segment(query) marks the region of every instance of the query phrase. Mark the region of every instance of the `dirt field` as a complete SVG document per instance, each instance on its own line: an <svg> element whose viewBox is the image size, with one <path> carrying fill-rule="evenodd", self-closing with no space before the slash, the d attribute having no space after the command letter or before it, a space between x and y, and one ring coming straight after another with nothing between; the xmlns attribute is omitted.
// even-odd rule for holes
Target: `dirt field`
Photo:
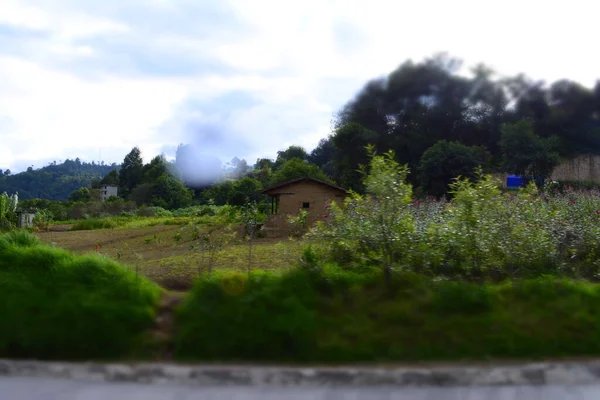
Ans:
<svg viewBox="0 0 600 400"><path fill-rule="evenodd" d="M167 289L176 290L186 290L190 288L195 277L200 273L210 268L227 268L243 270L260 269L287 268L296 263L300 255L301 243L287 239L254 239L251 262L249 259L248 242L239 238L229 238L230 234L226 231L217 231L212 235L214 241L227 241L211 255L197 235L186 227L175 225L159 225L144 228L126 228L80 231L68 231L69 226L54 226L50 232L41 232L37 235L45 242L79 253L97 252L120 262L155 281Z"/></svg>

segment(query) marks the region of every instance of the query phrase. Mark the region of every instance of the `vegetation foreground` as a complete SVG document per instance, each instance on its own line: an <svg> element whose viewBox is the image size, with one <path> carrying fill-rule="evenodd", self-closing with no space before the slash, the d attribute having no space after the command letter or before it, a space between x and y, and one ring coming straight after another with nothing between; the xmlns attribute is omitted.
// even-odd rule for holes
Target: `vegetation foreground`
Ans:
<svg viewBox="0 0 600 400"><path fill-rule="evenodd" d="M256 269L251 257L252 242L226 243L228 225L244 223L244 212L216 215L206 220L190 218L185 225L164 225L156 235L139 237L139 245L160 252L168 248L181 253L168 258L168 263L195 264L192 288L177 307L170 310L173 324L162 336L154 334L167 293L135 269L124 267L105 255L76 255L43 243L27 232L15 231L0 236L0 356L55 359L158 358L168 356L180 361L391 362L430 360L536 359L600 355L600 286L595 283L599 275L600 233L600 193L594 191L579 192L551 185L540 192L533 184L515 193L503 193L489 176L480 174L476 181L457 179L451 187L452 199L415 201L411 186L406 181L407 169L396 162L393 153L378 156L373 153L364 182L366 195L352 194L343 205L332 204L328 218L311 229L304 243L297 243L295 260L283 268L272 258L270 270ZM90 230L116 237L134 223L152 230L159 227L140 220L111 220L124 228ZM225 258L232 269L214 262L218 253ZM102 223L92 222L86 228L102 228ZM84 236L86 231L66 232ZM254 256L261 254L255 242Z"/></svg>
<svg viewBox="0 0 600 400"><path fill-rule="evenodd" d="M320 267L305 263L285 272L256 270L249 273L221 270L201 275L184 301L176 310L173 335L165 340L174 350L174 359L182 361L217 361L356 362L378 361L521 359L600 355L600 287L589 282L547 277L483 284L435 279L409 272L394 273L390 282L385 281L379 268L348 270L330 264ZM42 244L33 236L24 232L11 232L0 237L0 357L48 359L123 359L154 357L158 343L149 333L154 324L160 291L153 283L108 259L95 255L75 256L66 251ZM305 262L311 253L305 252Z"/></svg>

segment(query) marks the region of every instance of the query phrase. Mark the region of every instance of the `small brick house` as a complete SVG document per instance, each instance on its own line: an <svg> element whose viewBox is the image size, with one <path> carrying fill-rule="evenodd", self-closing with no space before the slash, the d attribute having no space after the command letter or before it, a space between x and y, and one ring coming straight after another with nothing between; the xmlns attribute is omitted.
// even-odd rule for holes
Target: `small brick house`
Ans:
<svg viewBox="0 0 600 400"><path fill-rule="evenodd" d="M327 214L327 206L333 201L339 204L342 203L348 194L347 190L335 185L316 179L307 177L297 179L272 186L261 192L271 197L271 204L270 213L267 217L265 228L270 229L286 230L290 227L287 221L287 215L297 216L300 210L307 210L307 224L312 225L315 221L323 219Z"/></svg>

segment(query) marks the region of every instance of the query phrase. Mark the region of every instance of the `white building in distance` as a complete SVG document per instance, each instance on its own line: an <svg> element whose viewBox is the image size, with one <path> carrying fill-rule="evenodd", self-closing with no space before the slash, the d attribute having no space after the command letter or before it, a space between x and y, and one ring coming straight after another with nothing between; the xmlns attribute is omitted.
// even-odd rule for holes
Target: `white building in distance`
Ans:
<svg viewBox="0 0 600 400"><path fill-rule="evenodd" d="M114 186L104 185L100 187L100 201L103 202L108 198L111 196L117 196L118 194L118 187Z"/></svg>

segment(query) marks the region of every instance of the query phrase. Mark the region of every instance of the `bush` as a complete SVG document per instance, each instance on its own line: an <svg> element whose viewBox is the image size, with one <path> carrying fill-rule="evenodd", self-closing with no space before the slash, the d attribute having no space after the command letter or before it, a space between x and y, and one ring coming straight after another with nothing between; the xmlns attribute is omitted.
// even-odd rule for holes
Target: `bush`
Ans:
<svg viewBox="0 0 600 400"><path fill-rule="evenodd" d="M456 179L451 185L452 201L430 198L423 200L412 199L410 186L406 182L406 168L397 164L390 153L383 156L372 156L369 173L364 182L368 194L363 196L354 194L347 199L343 206L332 204L327 221L317 224L307 237L314 241L314 251L327 261L334 262L349 268L360 268L365 265L379 265L385 270L408 270L429 275L474 280L518 278L533 278L547 274L600 280L600 190L577 191L567 187L560 190L552 185L540 193L533 183L512 193L502 193L497 182L490 176L476 171L474 180Z"/></svg>
<svg viewBox="0 0 600 400"><path fill-rule="evenodd" d="M141 207L137 209L136 214L138 216L145 217L149 217L158 216L164 211L168 213L170 213L168 211L160 207Z"/></svg>
<svg viewBox="0 0 600 400"><path fill-rule="evenodd" d="M315 293L301 272L280 277L256 270L249 275L233 272L217 272L201 277L193 288L193 295L188 298L178 315L178 325L176 341L176 350L178 358L187 360L200 359L256 360L279 359L285 360L308 359L316 330L316 316L314 310Z"/></svg>
<svg viewBox="0 0 600 400"><path fill-rule="evenodd" d="M85 230L108 229L115 229L118 225L116 222L110 219L98 219L92 218L94 219L87 219L76 222L70 229L72 231Z"/></svg>
<svg viewBox="0 0 600 400"><path fill-rule="evenodd" d="M295 270L282 274L254 271L250 275L228 272L203 275L196 283L191 294L177 315L176 357L180 360L256 361L263 360L282 362L378 362L432 360L481 360L493 358L524 359L600 355L600 288L590 283L545 277L513 283L475 285L471 283L432 279L413 273L394 273L391 286L383 285L381 269L371 269L366 273L359 273L328 265L319 271Z"/></svg>
<svg viewBox="0 0 600 400"><path fill-rule="evenodd" d="M144 342L144 332L153 325L155 307L159 293L158 287L112 261L95 255L75 256L66 251L41 244L34 236L21 230L0 236L0 358L73 359L111 359L131 356Z"/></svg>

